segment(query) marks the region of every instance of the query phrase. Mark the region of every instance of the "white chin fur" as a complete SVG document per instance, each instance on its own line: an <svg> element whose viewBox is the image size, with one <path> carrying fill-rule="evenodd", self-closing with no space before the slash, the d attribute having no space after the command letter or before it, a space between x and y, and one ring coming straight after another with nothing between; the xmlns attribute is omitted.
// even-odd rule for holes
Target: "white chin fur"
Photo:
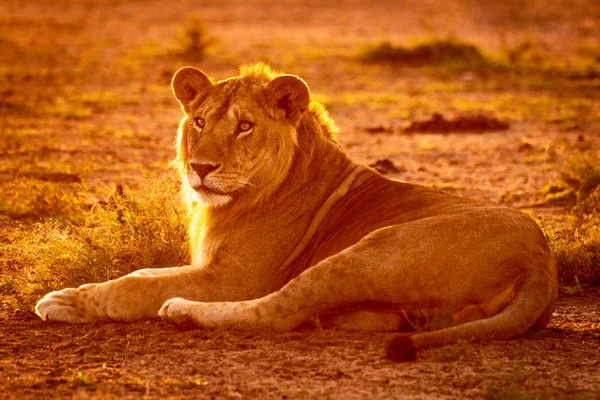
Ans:
<svg viewBox="0 0 600 400"><path fill-rule="evenodd" d="M224 206L232 201L232 196L225 194L221 194L213 192L203 191L194 191L194 195L197 200L209 206L216 207Z"/></svg>

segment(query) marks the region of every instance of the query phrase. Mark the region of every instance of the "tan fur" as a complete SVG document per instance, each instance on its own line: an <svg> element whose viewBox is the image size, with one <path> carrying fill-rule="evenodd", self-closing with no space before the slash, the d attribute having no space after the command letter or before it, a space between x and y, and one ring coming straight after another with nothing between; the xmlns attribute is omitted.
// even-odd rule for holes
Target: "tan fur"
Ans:
<svg viewBox="0 0 600 400"><path fill-rule="evenodd" d="M240 76L216 83L200 71L187 66L175 75L172 88L186 114L179 127L175 165L180 172L191 221L190 232L193 257L191 266L156 270L143 270L113 281L50 293L39 301L35 311L45 320L84 322L103 319L130 321L160 316L179 325L212 328L290 330L317 318L322 327L369 330L429 329L413 336L411 341L417 348L465 340L506 339L547 325L557 296L557 268L542 233L530 217L508 208L489 206L416 185L391 181L351 161L335 141L337 129L321 104L311 99L307 84L296 76L278 74L263 64L242 67Z"/></svg>

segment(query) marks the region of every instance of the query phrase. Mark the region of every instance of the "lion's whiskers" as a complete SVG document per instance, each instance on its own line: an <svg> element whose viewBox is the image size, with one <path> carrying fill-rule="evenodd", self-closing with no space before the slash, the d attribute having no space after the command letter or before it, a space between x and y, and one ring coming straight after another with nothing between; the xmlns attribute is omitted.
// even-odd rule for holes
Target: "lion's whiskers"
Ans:
<svg viewBox="0 0 600 400"><path fill-rule="evenodd" d="M257 187L256 185L244 179L240 178L235 180L235 183L240 186L240 189L244 189L250 191L248 190L254 189Z"/></svg>

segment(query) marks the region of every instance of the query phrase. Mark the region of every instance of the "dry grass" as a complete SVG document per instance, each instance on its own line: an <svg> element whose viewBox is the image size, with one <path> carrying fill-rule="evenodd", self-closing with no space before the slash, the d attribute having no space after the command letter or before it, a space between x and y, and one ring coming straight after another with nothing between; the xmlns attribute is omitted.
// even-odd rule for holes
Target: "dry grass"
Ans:
<svg viewBox="0 0 600 400"><path fill-rule="evenodd" d="M64 217L65 218L76 217L81 207L81 194L83 189L81 185L69 183L46 181L38 179L25 177L24 177L4 183L0 192L0 214L3 214L12 219L19 220L25 219L54 218Z"/></svg>
<svg viewBox="0 0 600 400"><path fill-rule="evenodd" d="M597 216L593 221L581 225L578 223L566 228L559 228L545 227L544 230L551 247L557 258L559 274L559 280L564 287L578 286L580 282L598 285L600 282L600 224Z"/></svg>
<svg viewBox="0 0 600 400"><path fill-rule="evenodd" d="M583 214L595 213L599 213L600 209L598 189L600 188L600 152L571 153L564 161L564 166L560 172L560 184L572 197L575 201L576 211Z"/></svg>
<svg viewBox="0 0 600 400"><path fill-rule="evenodd" d="M186 219L184 210L179 200L176 185L170 179L150 177L145 184L135 189L117 190L107 202L94 205L90 211L79 211L79 218L49 219L31 228L13 232L0 240L0 270L14 271L14 275L3 277L0 283L0 292L4 294L4 302L16 307L31 307L40 296L50 291L68 287L76 287L84 283L105 281L116 278L141 268L168 267L182 265L189 262ZM68 204L76 203L77 197L76 193Z"/></svg>
<svg viewBox="0 0 600 400"><path fill-rule="evenodd" d="M542 225L551 246L556 255L559 269L559 277L563 285L568 287L579 282L594 284L600 284L600 153L592 151L576 151L567 154L557 166L560 179L545 186L543 190L546 195L546 201L550 204L564 205L571 208L567 226L555 227Z"/></svg>

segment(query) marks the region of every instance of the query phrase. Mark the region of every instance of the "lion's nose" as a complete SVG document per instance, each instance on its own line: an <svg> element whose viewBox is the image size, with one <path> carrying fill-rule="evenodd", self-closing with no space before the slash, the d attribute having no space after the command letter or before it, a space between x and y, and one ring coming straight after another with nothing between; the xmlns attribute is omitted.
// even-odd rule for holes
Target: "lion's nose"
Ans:
<svg viewBox="0 0 600 400"><path fill-rule="evenodd" d="M220 167L220 164L201 164L190 162L190 166L203 181L207 175Z"/></svg>

